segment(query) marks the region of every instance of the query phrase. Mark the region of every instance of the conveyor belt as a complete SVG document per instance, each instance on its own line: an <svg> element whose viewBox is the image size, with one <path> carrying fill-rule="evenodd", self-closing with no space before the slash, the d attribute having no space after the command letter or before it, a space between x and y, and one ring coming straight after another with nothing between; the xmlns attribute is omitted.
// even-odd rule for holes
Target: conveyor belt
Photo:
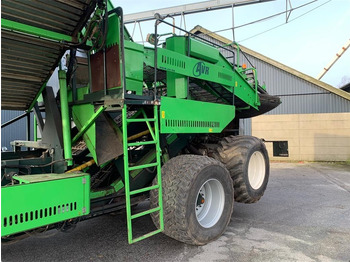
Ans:
<svg viewBox="0 0 350 262"><path fill-rule="evenodd" d="M49 78L66 50L61 41L54 41L40 37L6 29L2 25L1 36L1 48L2 52L1 61L2 66L1 79L1 109L24 110L28 109L39 91ZM93 10L94 0L16 0L1 0L1 18L7 20L65 35L75 37L87 20Z"/></svg>

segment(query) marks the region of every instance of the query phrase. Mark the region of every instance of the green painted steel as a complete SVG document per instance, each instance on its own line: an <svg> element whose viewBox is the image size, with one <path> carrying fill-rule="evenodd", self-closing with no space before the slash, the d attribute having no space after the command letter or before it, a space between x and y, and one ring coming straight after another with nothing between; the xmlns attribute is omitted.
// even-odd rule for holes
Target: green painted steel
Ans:
<svg viewBox="0 0 350 262"><path fill-rule="evenodd" d="M248 105L258 110L260 103L256 88L251 86L246 80L244 74L239 72L239 67L235 68L216 48L197 40L191 39L189 57L187 50L188 42L187 37L177 37L171 37L166 40L166 48L157 48L157 68L167 72L167 96L179 98L187 98L187 77L195 78L218 84L231 93L233 93ZM144 53L144 62L147 66L154 67L154 50L150 48L145 48ZM239 48L238 46L237 56L239 59Z"/></svg>
<svg viewBox="0 0 350 262"><path fill-rule="evenodd" d="M159 48L157 60L158 68L164 70L187 76L221 84L225 89L232 93L234 92L241 99L251 106L257 109L258 108L255 102L255 91L251 89L251 87L244 79L242 76L232 69L228 69L208 62L204 62L198 59L179 54L179 53L165 49Z"/></svg>
<svg viewBox="0 0 350 262"><path fill-rule="evenodd" d="M167 96L173 96L177 98L187 98L188 94L188 76L182 74L177 72L178 71L173 71L169 70L166 75L167 85ZM171 37L166 39L166 50L169 50L181 55L186 56L187 52L187 38L183 37ZM162 56L161 62L183 68L186 66L185 62L178 60L173 60L169 57Z"/></svg>
<svg viewBox="0 0 350 262"><path fill-rule="evenodd" d="M124 41L125 51L125 57L127 57L125 62L126 72L126 86L128 91L135 91L135 95L142 95L143 83L143 64L144 46L130 41Z"/></svg>
<svg viewBox="0 0 350 262"><path fill-rule="evenodd" d="M33 108L35 104L39 98L43 91L46 86L47 82L47 80L41 87L33 100L28 109L27 112L30 112Z"/></svg>
<svg viewBox="0 0 350 262"><path fill-rule="evenodd" d="M158 121L159 111L158 106L154 106L154 115L156 119L155 124L155 141L157 141L156 148L156 159L157 163L159 163L157 166L157 183L159 187L158 190L158 204L160 209L159 214L159 223L160 227L159 229L161 233L164 229L164 225L163 204L163 196L162 187L161 166L161 154L160 139L159 120Z"/></svg>
<svg viewBox="0 0 350 262"><path fill-rule="evenodd" d="M124 159L124 175L125 187L126 207L127 217L128 239L129 244L131 244L139 241L163 231L164 229L163 215L162 196L161 173L161 152L159 140L158 119L158 107L154 105L154 118L148 118L142 108L142 116L145 118L129 119L127 117L127 107L125 104L122 110L123 143ZM131 123L139 123L146 122L146 123L153 138L152 144L154 144L156 149L156 162L143 164L131 167L129 163L128 148L136 145L134 144L140 145L145 142L128 143L128 138L127 131L128 125L126 124ZM133 238L132 227L132 220L154 212L159 212L159 220L160 228L143 236L137 238ZM141 170L150 167L157 167L157 185L146 187L131 191L130 188L130 171ZM131 214L131 196L137 194L146 192L151 190L158 190L158 207L135 214ZM154 122L154 134L150 122Z"/></svg>
<svg viewBox="0 0 350 262"><path fill-rule="evenodd" d="M192 38L190 38L190 55L192 56L215 64L216 63L220 60L220 54L219 50L200 41Z"/></svg>
<svg viewBox="0 0 350 262"><path fill-rule="evenodd" d="M142 165L145 164L150 163L154 161L156 157L156 151L154 147L153 149L149 150L149 152L142 158L138 161L138 164ZM142 172L142 169L137 169L130 172L130 176L133 178L134 178ZM128 146L132 146L133 143L128 143Z"/></svg>
<svg viewBox="0 0 350 262"><path fill-rule="evenodd" d="M79 130L81 130L84 125L90 120L91 116L95 114L94 107L94 105L88 104L84 104L80 105L74 105L72 108L72 114L74 122ZM84 132L83 137L86 144L89 150L91 155L94 159L97 164L97 160L96 147L96 136L95 123L91 123L93 124Z"/></svg>
<svg viewBox="0 0 350 262"><path fill-rule="evenodd" d="M37 131L37 119L35 115L34 114L33 121L33 137L34 141L37 141L38 140Z"/></svg>
<svg viewBox="0 0 350 262"><path fill-rule="evenodd" d="M113 14L109 16L108 23L108 32L106 42L106 46L109 47L110 47L117 44L119 45L120 41L120 24L119 17L115 14Z"/></svg>
<svg viewBox="0 0 350 262"><path fill-rule="evenodd" d="M59 33L44 29L28 25L13 21L2 18L1 19L1 28L16 31L47 39L55 41L62 41L73 42L73 38L70 36Z"/></svg>
<svg viewBox="0 0 350 262"><path fill-rule="evenodd" d="M114 9L115 8L111 0L107 0L107 10L110 11Z"/></svg>
<svg viewBox="0 0 350 262"><path fill-rule="evenodd" d="M60 94L61 113L62 123L63 138L64 150L64 157L67 161L67 165L69 166L73 165L72 155L71 140L71 125L70 127L71 122L68 105L67 83L66 82L66 72L63 70L59 70L58 73L59 78Z"/></svg>
<svg viewBox="0 0 350 262"><path fill-rule="evenodd" d="M129 244L132 243L132 230L131 211L130 191L129 170L129 158L128 154L127 135L127 106L125 105L122 110L122 122L123 136L124 166L124 181L125 185L126 205L127 220L128 240Z"/></svg>
<svg viewBox="0 0 350 262"><path fill-rule="evenodd" d="M245 73L245 72L250 71L252 71L254 76L254 85L250 87L254 90L255 94L255 103L256 105L260 105L258 93L258 80L257 70L255 68L251 67L252 68L248 68L241 70L243 69L236 70L244 77L246 76Z"/></svg>
<svg viewBox="0 0 350 262"><path fill-rule="evenodd" d="M90 199L94 199L110 195L116 193L120 190L124 188L124 184L122 180L120 179L118 179L115 181L110 185L112 188L104 190L96 190L98 191L92 190L90 193Z"/></svg>
<svg viewBox="0 0 350 262"><path fill-rule="evenodd" d="M161 97L161 117L160 121L161 133L219 133L235 118L235 106L211 103L205 103L198 101L165 97Z"/></svg>
<svg viewBox="0 0 350 262"><path fill-rule="evenodd" d="M23 176L16 177L24 184L2 187L1 190L1 236L5 236L29 230L62 221L86 215L90 213L90 200L89 196L90 184L90 177L88 174L81 173L77 174L50 174Z"/></svg>
<svg viewBox="0 0 350 262"><path fill-rule="evenodd" d="M101 106L91 117L81 128L78 133L72 140L72 144L75 144L78 140L91 126L91 125L95 123L95 121L97 118L107 107L103 106Z"/></svg>
<svg viewBox="0 0 350 262"><path fill-rule="evenodd" d="M141 189L130 191L130 195L133 195L149 191L154 189L158 189L159 187L159 185L155 185L155 186L146 187Z"/></svg>
<svg viewBox="0 0 350 262"><path fill-rule="evenodd" d="M89 150L91 155L94 159L96 163L98 163L96 151L96 132L95 128L96 126L94 121L91 121L91 119L99 115L95 115L95 106L84 99L89 93L89 87L77 88L77 97L78 103L72 106L71 108L73 120L80 133L83 128L85 129L82 135L85 142ZM69 92L69 101L71 102L73 101L72 92ZM76 143L77 136L73 138L74 143ZM100 106L98 110L103 110Z"/></svg>
<svg viewBox="0 0 350 262"><path fill-rule="evenodd" d="M184 55L177 52L166 49L160 48L159 47L158 52L157 61L159 69L168 70L166 71L175 72L182 75L196 78L208 81L216 82L216 83L228 86L234 86L235 82L235 77L233 69L228 68L224 68L211 63ZM232 89L229 90L232 92Z"/></svg>

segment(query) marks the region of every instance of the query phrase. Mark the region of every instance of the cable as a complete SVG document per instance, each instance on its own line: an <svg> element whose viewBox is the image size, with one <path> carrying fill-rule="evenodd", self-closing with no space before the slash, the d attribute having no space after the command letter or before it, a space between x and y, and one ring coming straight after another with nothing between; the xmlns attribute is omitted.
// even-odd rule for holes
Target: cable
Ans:
<svg viewBox="0 0 350 262"><path fill-rule="evenodd" d="M252 36L239 41L237 42L242 42L250 39L265 33L282 26L287 24L288 23L283 23L281 24L276 26L262 32L254 35ZM324 5L332 1L333 0L328 0L328 1L308 11L290 20L289 19L289 23L307 14Z"/></svg>
<svg viewBox="0 0 350 262"><path fill-rule="evenodd" d="M284 14L288 12L291 12L295 10L303 7L312 3L316 2L318 0L314 0L307 3L294 8L292 8L288 10L278 13L275 14L267 17L250 22L245 24L234 27L232 27L215 31L210 32L203 35L209 35L215 33L217 33L234 29L237 29L246 26L261 22L265 21L280 15ZM331 1L333 0L328 0Z"/></svg>

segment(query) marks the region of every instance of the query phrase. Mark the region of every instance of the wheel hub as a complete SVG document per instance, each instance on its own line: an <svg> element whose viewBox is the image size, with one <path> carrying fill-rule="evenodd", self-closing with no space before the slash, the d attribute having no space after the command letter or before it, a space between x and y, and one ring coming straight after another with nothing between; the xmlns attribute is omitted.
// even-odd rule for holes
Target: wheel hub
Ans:
<svg viewBox="0 0 350 262"><path fill-rule="evenodd" d="M249 182L251 187L256 190L260 188L265 178L265 173L266 167L265 160L263 154L259 151L255 151L251 156L248 167L248 176Z"/></svg>
<svg viewBox="0 0 350 262"><path fill-rule="evenodd" d="M225 197L224 190L222 184L218 180L214 179L209 179L202 185L198 193L197 198L195 204L195 211L197 220L201 226L205 228L209 228L213 226L217 223L221 216L223 211L225 201Z"/></svg>

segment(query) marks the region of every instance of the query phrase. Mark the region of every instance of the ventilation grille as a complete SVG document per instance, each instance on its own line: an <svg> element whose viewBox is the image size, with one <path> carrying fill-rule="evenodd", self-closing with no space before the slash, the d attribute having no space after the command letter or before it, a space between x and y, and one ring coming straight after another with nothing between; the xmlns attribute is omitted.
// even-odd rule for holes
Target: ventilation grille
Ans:
<svg viewBox="0 0 350 262"><path fill-rule="evenodd" d="M220 122L210 121L205 121L187 120L165 120L165 126L168 127L181 127L192 128L190 127L197 128L216 128L220 127Z"/></svg>
<svg viewBox="0 0 350 262"><path fill-rule="evenodd" d="M218 77L222 79L229 80L227 81L232 81L232 76L230 75L224 74L226 73L218 72Z"/></svg>
<svg viewBox="0 0 350 262"><path fill-rule="evenodd" d="M162 61L161 59L162 63L163 63L174 66L184 69L186 68L186 64L185 61L171 57L163 55L162 56Z"/></svg>
<svg viewBox="0 0 350 262"><path fill-rule="evenodd" d="M47 217L57 216L61 214L65 214L69 212L77 210L77 202L73 202L69 203L50 207L42 209L38 209L33 211L24 212L22 213L9 216L3 218L3 227L10 227L16 225L23 224L29 222L35 221L39 221L42 219L49 218Z"/></svg>

